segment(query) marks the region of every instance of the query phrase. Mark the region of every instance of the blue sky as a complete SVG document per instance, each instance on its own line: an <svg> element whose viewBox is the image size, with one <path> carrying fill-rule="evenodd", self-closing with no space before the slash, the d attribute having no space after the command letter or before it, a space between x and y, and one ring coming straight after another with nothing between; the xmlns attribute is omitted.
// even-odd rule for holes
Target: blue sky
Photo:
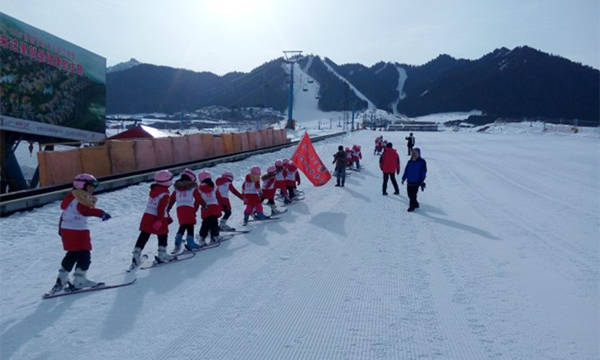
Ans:
<svg viewBox="0 0 600 360"><path fill-rule="evenodd" d="M462 58L478 58L496 48L526 45L600 69L600 0L543 1L489 0L420 1L388 0L357 1L327 0L173 0L103 0L2 0L0 11L106 57L109 65L135 58L143 62L222 74L231 71L247 71L282 55L282 50L294 49L329 57L337 63L360 63L369 66L381 60L419 65L443 53Z"/></svg>

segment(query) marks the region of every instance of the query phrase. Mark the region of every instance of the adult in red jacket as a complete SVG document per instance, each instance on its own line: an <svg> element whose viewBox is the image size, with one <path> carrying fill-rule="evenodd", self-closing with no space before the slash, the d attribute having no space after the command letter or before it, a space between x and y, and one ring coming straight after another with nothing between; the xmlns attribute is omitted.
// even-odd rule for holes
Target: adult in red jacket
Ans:
<svg viewBox="0 0 600 360"><path fill-rule="evenodd" d="M394 194L399 194L399 188L397 182L395 178L395 174L399 174L400 168L400 162L399 157L391 142L388 142L380 158L380 168L383 173L383 179L382 194L387 196L387 187L388 179L390 179L394 187Z"/></svg>
<svg viewBox="0 0 600 360"><path fill-rule="evenodd" d="M50 292L53 293L62 290L70 284L75 288L95 286L99 283L86 279L86 274L91 262L91 253L92 248L90 234L87 223L87 217L93 216L102 218L103 221L110 219L110 215L102 210L94 207L98 199L91 194L99 184L95 177L90 174L78 174L73 181L73 190L66 195L61 204L62 213L59 222L59 234L62 240L64 250L67 251L62 261L55 284ZM69 274L76 266L72 283L69 279Z"/></svg>
<svg viewBox="0 0 600 360"><path fill-rule="evenodd" d="M155 182L151 185L149 196L146 208L140 223L140 234L134 247L132 261L130 269L134 269L140 265L141 253L152 233L158 236L158 254L157 259L161 262L167 262L171 260L173 256L168 255L166 251L168 240L168 224L173 221L168 215L167 209L169 202L170 193L169 188L171 186L173 177L172 173L167 170L161 170L154 175Z"/></svg>

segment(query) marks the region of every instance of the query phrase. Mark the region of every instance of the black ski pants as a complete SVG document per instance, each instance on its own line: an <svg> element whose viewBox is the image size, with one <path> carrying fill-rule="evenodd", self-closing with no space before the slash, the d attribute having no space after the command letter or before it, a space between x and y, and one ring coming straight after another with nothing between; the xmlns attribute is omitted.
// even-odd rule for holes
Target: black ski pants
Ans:
<svg viewBox="0 0 600 360"><path fill-rule="evenodd" d="M208 235L209 231L211 233L211 237L214 237L219 236L219 232L218 217L216 216L210 216L204 219L203 218L202 224L200 230L200 235L203 239L204 238Z"/></svg>
<svg viewBox="0 0 600 360"><path fill-rule="evenodd" d="M407 184L407 192L409 199L410 203L409 204L409 208L416 208L420 205L419 204L417 200L417 196L419 188L419 184Z"/></svg>
<svg viewBox="0 0 600 360"><path fill-rule="evenodd" d="M177 234L179 234L183 236L186 231L188 236L194 236L194 225L192 224L187 224L183 225L180 225L179 230L178 228Z"/></svg>
<svg viewBox="0 0 600 360"><path fill-rule="evenodd" d="M387 190L388 179L390 179L394 188L395 193L399 193L399 188L394 173L385 173L384 171L383 176L383 182L382 191L384 194L388 191Z"/></svg>
<svg viewBox="0 0 600 360"><path fill-rule="evenodd" d="M144 248L149 239L151 235L152 234L142 231L141 231L139 236L138 237L135 247L142 249ZM158 239L158 246L162 246L166 247L167 245L168 235L166 234L162 234L164 235L157 235Z"/></svg>
<svg viewBox="0 0 600 360"><path fill-rule="evenodd" d="M84 271L88 271L91 261L91 255L90 251L85 250L81 251L68 251L65 255L61 263L62 267L69 273L73 268L76 263L78 268Z"/></svg>

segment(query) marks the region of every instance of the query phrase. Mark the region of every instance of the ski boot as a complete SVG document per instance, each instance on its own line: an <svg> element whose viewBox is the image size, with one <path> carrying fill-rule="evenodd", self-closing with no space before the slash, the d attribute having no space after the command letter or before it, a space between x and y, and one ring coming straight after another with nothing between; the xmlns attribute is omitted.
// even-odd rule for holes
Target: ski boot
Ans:
<svg viewBox="0 0 600 360"><path fill-rule="evenodd" d="M171 252L171 254L176 254L180 252L181 250L183 239L183 234L181 234L177 233L175 237L174 249Z"/></svg>
<svg viewBox="0 0 600 360"><path fill-rule="evenodd" d="M290 204L292 201L289 196L285 196L284 199L284 204Z"/></svg>
<svg viewBox="0 0 600 360"><path fill-rule="evenodd" d="M66 288L70 285L69 274L69 272L62 267L61 267L58 272L58 277L57 277L55 285L53 287L50 292L53 293L60 291L61 291Z"/></svg>
<svg viewBox="0 0 600 360"><path fill-rule="evenodd" d="M221 219L220 222L219 229L222 231L235 231L235 228L233 228L227 225L227 219Z"/></svg>
<svg viewBox="0 0 600 360"><path fill-rule="evenodd" d="M257 212L254 218L257 220L264 220L268 219L268 217L262 213L259 213Z"/></svg>
<svg viewBox="0 0 600 360"><path fill-rule="evenodd" d="M213 243L219 243L221 240L221 236L217 235L213 236L211 234L210 242Z"/></svg>
<svg viewBox="0 0 600 360"><path fill-rule="evenodd" d="M271 210L271 216L276 215L282 213L282 211L278 210L276 205L275 204L271 204L270 206Z"/></svg>
<svg viewBox="0 0 600 360"><path fill-rule="evenodd" d="M157 262L162 263L164 263L172 261L175 257L171 255L167 254L166 247L167 246L159 246L158 248L158 252L156 258Z"/></svg>
<svg viewBox="0 0 600 360"><path fill-rule="evenodd" d="M141 262L141 255L142 249L138 247L135 247L132 253L132 259L131 264L129 270L130 271L140 266Z"/></svg>
<svg viewBox="0 0 600 360"><path fill-rule="evenodd" d="M243 223L244 226L248 225L249 218L249 214L244 214L244 218Z"/></svg>
<svg viewBox="0 0 600 360"><path fill-rule="evenodd" d="M198 244L194 241L194 237L192 235L188 235L186 238L186 243L185 248L190 251L192 251L196 249L198 249L203 246Z"/></svg>
<svg viewBox="0 0 600 360"><path fill-rule="evenodd" d="M82 270L83 269L76 268L75 272L74 273L72 287L76 290L84 288L93 287L95 287L103 284L98 282L92 281L86 278L86 271Z"/></svg>

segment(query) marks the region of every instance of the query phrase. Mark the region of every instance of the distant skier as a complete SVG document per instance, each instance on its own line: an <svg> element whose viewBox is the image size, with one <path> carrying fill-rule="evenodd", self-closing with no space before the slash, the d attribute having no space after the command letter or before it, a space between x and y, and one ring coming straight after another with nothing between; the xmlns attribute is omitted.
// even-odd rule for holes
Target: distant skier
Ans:
<svg viewBox="0 0 600 360"><path fill-rule="evenodd" d="M59 222L59 234L62 240L64 250L67 251L62 261L55 284L51 292L61 291L70 285L75 289L97 286L98 283L85 278L90 265L92 247L90 233L87 223L87 217L91 216L100 217L104 222L112 217L103 210L94 207L98 199L92 195L99 182L92 174L83 173L76 176L73 182L73 189L64 198L60 206L62 210ZM69 278L69 274L76 265L72 283Z"/></svg>
<svg viewBox="0 0 600 360"><path fill-rule="evenodd" d="M415 208L419 208L419 204L417 200L417 193L420 186L422 191L424 191L426 185L424 181L426 177L427 169L426 161L420 157L421 152L419 148L414 148L411 154L411 159L407 162L402 179L402 184L407 180L407 192L410 202L409 207L407 211L411 212L415 210Z"/></svg>
<svg viewBox="0 0 600 360"><path fill-rule="evenodd" d="M172 183L173 174L167 170L161 170L154 174L154 182L150 187L148 202L139 226L140 233L135 245L130 269L136 269L141 263L141 257L142 251L152 234L157 235L158 241L158 254L156 258L159 262L169 262L174 258L167 253L168 235L168 226L173 220L168 216L167 209L170 195L169 188Z"/></svg>
<svg viewBox="0 0 600 360"><path fill-rule="evenodd" d="M260 184L261 172L259 166L254 166L250 169L250 173L246 175L245 180L242 186L242 191L244 198L244 203L246 206L244 213L244 225L247 225L249 220L250 215L254 214L255 218L259 220L264 220L268 217L264 215L260 197L261 188Z"/></svg>
<svg viewBox="0 0 600 360"><path fill-rule="evenodd" d="M219 218L221 215L222 209L221 205L225 202L218 189L213 182L211 178L211 173L204 171L198 174L200 199L202 224L199 233L199 248L208 244L206 239L210 231L210 242L218 242L220 239Z"/></svg>
<svg viewBox="0 0 600 360"><path fill-rule="evenodd" d="M375 139L375 146L374 155L380 155L383 149L383 136L380 136Z"/></svg>
<svg viewBox="0 0 600 360"><path fill-rule="evenodd" d="M175 189L171 194L166 212L169 213L172 207L176 204L177 217L179 224L179 228L175 236L174 248L172 254L180 253L183 240L183 236L187 231L186 242L186 246L190 248L198 247L194 240L194 229L196 222L196 213L200 203L200 194L197 187L196 176L191 169L185 169L178 180L174 184Z"/></svg>
<svg viewBox="0 0 600 360"><path fill-rule="evenodd" d="M347 156L343 146L339 145L337 153L333 155L334 159L332 163L335 164L335 175L337 180L335 187L344 187L346 174L346 166Z"/></svg>
<svg viewBox="0 0 600 360"><path fill-rule="evenodd" d="M408 137L405 137L405 140L407 140L407 144L408 154L406 155L410 156L413 148L415 144L415 139L413 135L413 133L410 133Z"/></svg>
<svg viewBox="0 0 600 360"><path fill-rule="evenodd" d="M356 166L356 170L360 170L360 161L362 158L361 148L360 145L356 145L355 143L352 148L352 158L353 162Z"/></svg>
<svg viewBox="0 0 600 360"><path fill-rule="evenodd" d="M380 157L380 168L383 173L383 177L382 194L387 196L387 188L388 178L391 179L392 184L394 188L394 194L399 194L399 188L394 174L399 174L400 168L400 163L399 156L396 151L393 147L393 143L389 142Z"/></svg>
<svg viewBox="0 0 600 360"><path fill-rule="evenodd" d="M243 200L242 194L234 187L233 182L233 174L230 172L224 172L221 177L217 178L215 182L217 186L219 192L223 201L221 205L224 214L220 221L219 228L223 231L230 231L234 229L226 224L231 215L232 211L232 207L229 198L229 190L237 197L241 200Z"/></svg>

